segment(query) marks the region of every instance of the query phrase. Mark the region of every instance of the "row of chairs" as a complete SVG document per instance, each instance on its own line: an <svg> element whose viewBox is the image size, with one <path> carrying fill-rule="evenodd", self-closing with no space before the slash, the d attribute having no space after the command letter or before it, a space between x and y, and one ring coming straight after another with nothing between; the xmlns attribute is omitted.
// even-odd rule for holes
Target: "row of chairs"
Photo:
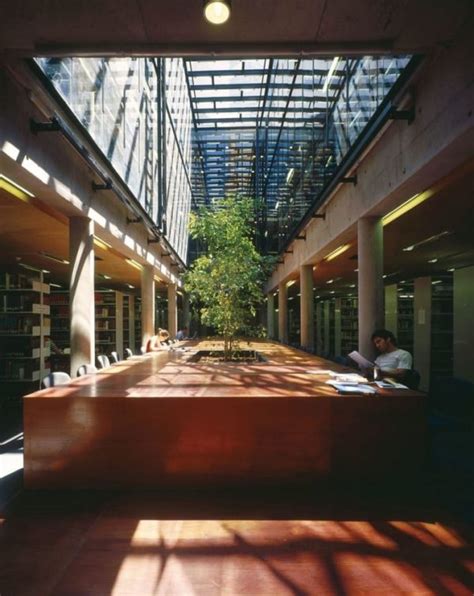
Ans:
<svg viewBox="0 0 474 596"><path fill-rule="evenodd" d="M77 373L78 377L98 372L99 369L105 369L111 366L111 363L118 363L120 359L117 352L113 351L110 355L110 359L107 355L102 354L97 356L98 368L93 364L84 364L79 367ZM70 374L61 371L57 371L51 373L43 378L42 383L42 388L47 388L55 386L64 385L68 384L71 380ZM133 356L133 351L129 348L125 348L125 360Z"/></svg>

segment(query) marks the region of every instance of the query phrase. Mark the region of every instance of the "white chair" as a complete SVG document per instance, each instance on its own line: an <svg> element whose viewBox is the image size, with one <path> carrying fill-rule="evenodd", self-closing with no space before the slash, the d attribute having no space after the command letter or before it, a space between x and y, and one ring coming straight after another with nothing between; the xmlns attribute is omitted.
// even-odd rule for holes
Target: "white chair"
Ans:
<svg viewBox="0 0 474 596"><path fill-rule="evenodd" d="M125 348L125 355L126 359L131 358L133 355L133 351L129 348Z"/></svg>
<svg viewBox="0 0 474 596"><path fill-rule="evenodd" d="M110 367L111 365L109 358L105 355L103 354L101 354L97 356L97 360L99 365L99 369L104 369Z"/></svg>
<svg viewBox="0 0 474 596"><path fill-rule="evenodd" d="M145 346L141 346L140 350L142 355L146 353L146 348Z"/></svg>
<svg viewBox="0 0 474 596"><path fill-rule="evenodd" d="M83 376L89 374L93 374L97 372L97 368L95 365L91 364L84 364L79 367L77 372L77 376Z"/></svg>
<svg viewBox="0 0 474 596"><path fill-rule="evenodd" d="M120 359L119 358L118 354L116 351L112 351L110 355L110 361L113 363L118 363Z"/></svg>
<svg viewBox="0 0 474 596"><path fill-rule="evenodd" d="M64 385L68 384L71 380L70 375L64 372L53 372L43 378L42 383L42 388L48 388L56 386Z"/></svg>

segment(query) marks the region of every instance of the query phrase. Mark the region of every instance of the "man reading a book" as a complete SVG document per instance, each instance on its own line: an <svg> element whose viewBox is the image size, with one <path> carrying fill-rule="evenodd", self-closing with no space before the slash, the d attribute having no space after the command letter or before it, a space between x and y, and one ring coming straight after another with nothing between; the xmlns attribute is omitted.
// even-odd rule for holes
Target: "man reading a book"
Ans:
<svg viewBox="0 0 474 596"><path fill-rule="evenodd" d="M371 339L380 355L375 360L375 367L380 370L382 376L388 376L397 379L403 383L407 378L412 368L413 360L411 355L408 351L398 348L396 339L393 333L385 329L378 329L372 333Z"/></svg>

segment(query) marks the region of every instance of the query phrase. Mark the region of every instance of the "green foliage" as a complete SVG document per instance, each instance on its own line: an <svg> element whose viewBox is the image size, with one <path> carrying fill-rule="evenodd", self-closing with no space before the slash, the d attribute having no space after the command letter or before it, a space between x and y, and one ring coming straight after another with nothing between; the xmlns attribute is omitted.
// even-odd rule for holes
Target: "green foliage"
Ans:
<svg viewBox="0 0 474 596"><path fill-rule="evenodd" d="M251 201L245 199L227 198L210 208L201 209L198 214L191 216L189 228L192 237L204 242L207 247L207 254L200 256L195 260L185 278L185 289L190 295L191 300L199 303L201 318L206 325L213 326L224 339L226 357L232 350L232 343L238 333L252 335L251 320L255 315L257 306L263 299L262 288L269 264L257 251L251 239L251 221L253 214Z"/></svg>

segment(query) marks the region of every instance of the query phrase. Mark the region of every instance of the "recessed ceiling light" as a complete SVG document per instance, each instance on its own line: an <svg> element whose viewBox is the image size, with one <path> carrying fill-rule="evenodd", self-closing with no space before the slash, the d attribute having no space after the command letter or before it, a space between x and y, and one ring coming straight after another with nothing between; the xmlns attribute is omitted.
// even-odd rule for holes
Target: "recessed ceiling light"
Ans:
<svg viewBox="0 0 474 596"><path fill-rule="evenodd" d="M428 263L437 263L438 261L438 259L437 258L433 258L433 259L428 260Z"/></svg>

